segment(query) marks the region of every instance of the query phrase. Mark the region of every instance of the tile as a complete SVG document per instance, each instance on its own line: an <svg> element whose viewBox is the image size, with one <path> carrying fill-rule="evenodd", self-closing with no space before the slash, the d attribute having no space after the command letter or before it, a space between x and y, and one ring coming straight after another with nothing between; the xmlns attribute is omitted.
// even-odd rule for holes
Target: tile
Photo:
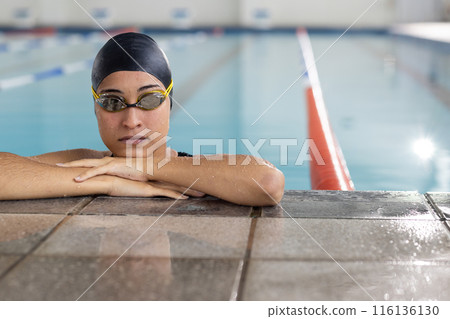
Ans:
<svg viewBox="0 0 450 319"><path fill-rule="evenodd" d="M79 215L72 217L62 226L43 244L33 254L41 255L87 256L94 257L119 256L123 253L136 241L126 254L126 256L145 257L151 256L168 257L216 258L241 258L245 255L250 227L251 219L247 218L176 216L165 216L161 218L154 216L138 216L134 215L124 216L92 215L86 216Z"/></svg>
<svg viewBox="0 0 450 319"><path fill-rule="evenodd" d="M158 215L198 215L219 216L250 217L252 207L237 205L221 200L210 197L196 199L179 200L174 203L174 199L162 198L141 198L119 197L106 197L102 196L97 198L81 211L81 214L88 215Z"/></svg>
<svg viewBox="0 0 450 319"><path fill-rule="evenodd" d="M238 268L239 260L203 259L138 258L123 257L114 264L80 300L229 300ZM116 258L80 258L56 256L30 256L0 281L0 300L77 300L100 275L114 262Z"/></svg>
<svg viewBox="0 0 450 319"><path fill-rule="evenodd" d="M328 300L332 301L339 300L373 300L379 301L392 300L402 301L433 300L450 300L450 278L448 270L449 265L417 264L411 263L401 264L348 262L344 262L339 265L333 262L307 262L297 261L251 260L249 265L243 292L243 300Z"/></svg>
<svg viewBox="0 0 450 319"><path fill-rule="evenodd" d="M323 190L287 190L284 195L290 196L294 196L300 200L315 201L366 201L371 202L375 201L380 202L412 202L423 203L423 196L417 192L413 191L345 191Z"/></svg>
<svg viewBox="0 0 450 319"><path fill-rule="evenodd" d="M0 255L0 276L2 276L5 271L6 271L15 263L21 258L21 256L9 255Z"/></svg>
<svg viewBox="0 0 450 319"><path fill-rule="evenodd" d="M373 192L357 191L353 192L337 191L287 191L280 204L282 206L267 207L263 207L262 212L262 217L290 217L317 218L346 218L369 219L423 219L432 220L437 219L431 208L427 205L423 196L416 192Z"/></svg>
<svg viewBox="0 0 450 319"><path fill-rule="evenodd" d="M450 260L450 234L441 221L402 220L362 220L342 219L262 218L257 221L251 256L253 258L275 259L279 258L305 260L331 260L331 257L340 261L370 260L375 261L420 260Z"/></svg>
<svg viewBox="0 0 450 319"><path fill-rule="evenodd" d="M65 215L19 214L0 214L0 254L11 254L15 255L26 254L42 240L57 224L65 218Z"/></svg>
<svg viewBox="0 0 450 319"><path fill-rule="evenodd" d="M427 194L436 205L443 214L446 219L450 221L450 193L440 192L429 192Z"/></svg>
<svg viewBox="0 0 450 319"><path fill-rule="evenodd" d="M66 214L87 198L90 197L69 197L65 198L40 199L24 200L12 200L0 201L0 214L5 213L26 213L61 214Z"/></svg>

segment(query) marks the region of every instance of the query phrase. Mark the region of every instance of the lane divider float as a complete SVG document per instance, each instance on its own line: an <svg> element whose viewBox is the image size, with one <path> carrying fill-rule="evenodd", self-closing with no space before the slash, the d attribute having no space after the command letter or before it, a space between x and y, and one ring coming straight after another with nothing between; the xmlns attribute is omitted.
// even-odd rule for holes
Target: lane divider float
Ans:
<svg viewBox="0 0 450 319"><path fill-rule="evenodd" d="M324 161L323 165L314 160L310 161L310 170L311 188L314 190L343 190L350 191L355 189L348 170L343 154L336 137L332 129L328 116L323 97L311 44L307 31L303 28L297 29L297 36L301 49L308 79L308 84L306 91L308 122L308 135L309 139L313 140L319 151Z"/></svg>

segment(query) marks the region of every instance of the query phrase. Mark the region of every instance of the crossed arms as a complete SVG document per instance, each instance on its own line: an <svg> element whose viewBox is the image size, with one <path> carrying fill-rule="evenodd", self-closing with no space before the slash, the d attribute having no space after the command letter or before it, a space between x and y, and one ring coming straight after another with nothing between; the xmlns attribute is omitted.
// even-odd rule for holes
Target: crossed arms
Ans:
<svg viewBox="0 0 450 319"><path fill-rule="evenodd" d="M207 194L238 204L256 206L276 205L281 199L284 191L284 175L271 164L261 159L245 155L224 155L184 157L172 156L166 164L158 168L158 164L164 159L160 158L145 159L143 169L134 167L126 162L125 158L110 157L110 153L84 149L78 149L44 154L33 157L23 157L9 153L0 153L0 200L43 198L100 194L115 196L126 196L145 197L164 196L172 198L200 197ZM152 166L151 174L147 173Z"/></svg>

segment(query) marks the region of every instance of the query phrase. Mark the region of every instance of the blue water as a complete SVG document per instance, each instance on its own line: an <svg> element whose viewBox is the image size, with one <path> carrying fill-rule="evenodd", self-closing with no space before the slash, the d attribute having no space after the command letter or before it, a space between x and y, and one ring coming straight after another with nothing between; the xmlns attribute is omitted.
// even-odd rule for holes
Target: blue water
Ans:
<svg viewBox="0 0 450 319"><path fill-rule="evenodd" d="M446 47L387 36L373 35L346 35L330 48L338 34L311 34L311 41L316 58L328 49L316 64L331 122L342 149L356 188L360 190L389 190L450 191L450 141L448 131L450 124L450 84L448 71L449 57ZM286 189L310 189L308 160L303 161L303 165L295 165L296 159L306 159L301 151L307 136L304 80L300 79L288 90L280 96L304 71L300 56L300 48L294 33L276 34L243 34L218 37L201 35L152 35L165 49L173 69L175 102L172 113L169 145L178 150L197 153L192 145L208 138L228 153L235 146L238 153L251 154L251 149L279 167L286 174ZM0 91L0 150L26 156L64 149L79 148L105 149L97 130L90 90L90 70L86 69L72 74L48 79L19 87ZM94 57L101 44L98 40L44 49L37 49L14 53L0 52L0 80L48 69L59 65L88 59ZM414 142L425 137L436 149L427 160L414 153ZM202 146L201 153L213 153L216 149L212 146ZM4 37L0 41L10 41Z"/></svg>

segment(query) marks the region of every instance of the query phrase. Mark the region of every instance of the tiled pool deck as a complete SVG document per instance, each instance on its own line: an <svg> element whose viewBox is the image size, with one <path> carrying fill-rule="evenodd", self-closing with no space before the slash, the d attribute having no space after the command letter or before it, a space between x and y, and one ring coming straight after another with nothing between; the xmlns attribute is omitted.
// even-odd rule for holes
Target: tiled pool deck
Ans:
<svg viewBox="0 0 450 319"><path fill-rule="evenodd" d="M0 201L0 300L328 300L450 300L450 193L381 192L287 191L279 207L247 207L234 205L212 198L182 200L130 198L87 197L18 201Z"/></svg>

